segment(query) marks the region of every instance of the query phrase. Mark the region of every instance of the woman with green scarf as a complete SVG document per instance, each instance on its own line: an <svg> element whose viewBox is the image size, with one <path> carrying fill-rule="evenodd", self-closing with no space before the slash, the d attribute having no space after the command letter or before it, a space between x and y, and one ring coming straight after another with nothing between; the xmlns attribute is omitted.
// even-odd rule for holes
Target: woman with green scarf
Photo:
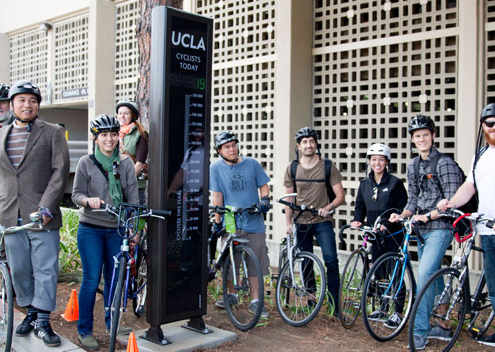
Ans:
<svg viewBox="0 0 495 352"><path fill-rule="evenodd" d="M108 203L115 205L124 202L138 204L138 184L132 160L119 152L119 136L120 124L114 116L100 115L90 123L90 130L94 137L93 154L82 157L79 161L76 171L72 198L75 204L80 206L79 223L77 235L77 242L83 269L83 278L79 294L79 317L78 326L79 340L84 347L93 350L98 349L98 343L93 333L93 313L96 293L103 270L104 284L104 302L106 306L114 292L109 292L114 264L113 257L119 252L122 240L117 231L117 221L115 217L103 212L93 212L92 209L99 209L101 204ZM110 316L108 307L105 307L105 321L108 332L110 328ZM121 326L120 334L131 330Z"/></svg>

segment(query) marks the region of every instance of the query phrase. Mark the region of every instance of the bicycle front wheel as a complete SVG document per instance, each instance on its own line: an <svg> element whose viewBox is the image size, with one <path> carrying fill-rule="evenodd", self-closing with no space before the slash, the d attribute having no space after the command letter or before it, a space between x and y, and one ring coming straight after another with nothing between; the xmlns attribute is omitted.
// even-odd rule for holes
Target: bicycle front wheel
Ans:
<svg viewBox="0 0 495 352"><path fill-rule="evenodd" d="M297 327L302 326L310 322L318 313L325 298L326 280L324 268L320 260L314 254L307 252L299 252L291 262L286 262L282 269L277 282L276 293L276 302L277 308L282 318L287 324Z"/></svg>
<svg viewBox="0 0 495 352"><path fill-rule="evenodd" d="M5 263L0 263L0 274L1 278L0 289L0 340L5 342L5 351L10 351L12 342L13 326L14 317L13 316L13 303L14 297L13 293L12 282L9 270Z"/></svg>
<svg viewBox="0 0 495 352"><path fill-rule="evenodd" d="M118 271L118 278L115 289L115 292L110 309L111 324L110 339L110 346L109 351L114 352L115 350L116 337L118 333L118 329L120 324L121 314L123 309L122 304L122 296L124 287L124 283L126 270L126 260L125 256L122 256L119 261Z"/></svg>
<svg viewBox="0 0 495 352"><path fill-rule="evenodd" d="M148 266L147 259L147 255L146 251L139 249L137 264L137 271L136 276L132 282L132 292L133 312L138 317L142 317L146 310L147 281L147 270Z"/></svg>
<svg viewBox="0 0 495 352"><path fill-rule="evenodd" d="M367 330L372 337L381 342L389 341L398 335L406 325L412 306L414 298L414 280L412 270L403 257L395 253L387 253L380 257L372 267L366 279L363 291L361 304L363 321Z"/></svg>
<svg viewBox="0 0 495 352"><path fill-rule="evenodd" d="M459 281L460 272L453 268L443 268L435 273L427 282L419 294L416 301L413 306L410 319L408 335L410 351L416 351L416 347L414 341L414 335L424 336L429 332L433 334L429 339L429 345L433 344L436 350L448 351L452 348L461 332L467 309L468 301L470 298L466 286ZM439 322L443 325L443 329L438 326ZM441 336L434 332L442 332Z"/></svg>
<svg viewBox="0 0 495 352"><path fill-rule="evenodd" d="M236 279L233 292L229 292L228 287L228 282L234 279L229 277L233 275L233 267L230 256L227 256L223 268L222 279L223 277L223 296L226 310L230 319L236 328L242 331L246 331L254 327L260 318L264 303L264 293L263 278L260 264L253 250L246 246L238 244L234 248L234 255ZM258 305L251 305L252 295L255 290L258 292Z"/></svg>
<svg viewBox="0 0 495 352"><path fill-rule="evenodd" d="M360 248L353 251L346 262L341 278L341 282L339 290L339 301L340 321L344 328L348 329L353 326L361 310L361 299L364 282L366 278L365 255L364 249Z"/></svg>

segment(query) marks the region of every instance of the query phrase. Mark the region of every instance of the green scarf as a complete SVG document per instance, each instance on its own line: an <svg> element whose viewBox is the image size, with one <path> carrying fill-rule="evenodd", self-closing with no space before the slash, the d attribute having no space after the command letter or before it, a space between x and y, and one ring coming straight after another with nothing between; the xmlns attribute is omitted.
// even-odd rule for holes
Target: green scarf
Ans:
<svg viewBox="0 0 495 352"><path fill-rule="evenodd" d="M98 145L96 145L95 152L95 157L97 161L101 164L103 168L108 174L108 179L110 191L110 196L114 205L118 205L123 202L123 193L121 185L120 180L116 179L113 170L113 163L115 162L120 163L120 154L118 148L115 149L113 154L110 158L104 155L100 150Z"/></svg>

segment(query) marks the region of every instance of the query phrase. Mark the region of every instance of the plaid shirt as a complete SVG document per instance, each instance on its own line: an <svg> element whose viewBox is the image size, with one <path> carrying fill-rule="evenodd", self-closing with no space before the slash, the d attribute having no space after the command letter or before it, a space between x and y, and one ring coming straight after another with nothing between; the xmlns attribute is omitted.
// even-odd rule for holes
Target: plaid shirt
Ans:
<svg viewBox="0 0 495 352"><path fill-rule="evenodd" d="M408 187L409 198L405 208L415 214L425 214L436 209L438 202L444 198L451 199L462 183L462 173L452 158L446 156L439 159L437 165L437 170L430 170L431 161L438 153L435 147L426 161L420 158L419 171L419 175L415 175L414 164L414 159L409 163L407 171ZM420 232L424 234L437 229L447 229L453 227L447 220L440 218L419 226ZM426 174L435 173L443 189L439 188L433 179L427 179Z"/></svg>

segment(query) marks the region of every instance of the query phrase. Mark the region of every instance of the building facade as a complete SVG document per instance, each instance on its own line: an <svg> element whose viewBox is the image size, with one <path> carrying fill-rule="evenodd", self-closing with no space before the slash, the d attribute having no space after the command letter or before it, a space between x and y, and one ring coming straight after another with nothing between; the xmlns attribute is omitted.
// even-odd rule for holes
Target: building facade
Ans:
<svg viewBox="0 0 495 352"><path fill-rule="evenodd" d="M334 225L338 227L351 220L358 185L366 170L365 155L369 145L376 142L387 143L392 149L392 171L405 181L407 164L413 156L407 129L409 118L419 113L431 116L438 126L436 142L440 150L453 156L467 172L473 154L480 110L486 103L495 101L495 45L495 0L183 0L185 10L214 18L214 46L212 110L212 134L227 129L239 134L242 153L257 158L272 179L270 186L274 199L284 193L283 178L286 166L294 156L294 132L302 126L313 126L320 132L323 155L332 159L343 175L347 203L338 209ZM0 78L5 82L29 78L39 84L43 92L42 114L51 122L64 123L67 128L74 162L87 148L87 122L97 114L112 112L114 103L123 98L134 99L139 75L139 55L136 32L140 0L106 0L66 1L58 0L21 24L16 19L15 11L1 11L14 14L0 28L0 47L5 63L0 68ZM267 234L273 245L284 235L285 219L280 206L275 203L274 210L267 215ZM359 245L359 239L347 239L347 251ZM481 268L481 258L472 255L472 268ZM3 10L15 5L0 0Z"/></svg>

